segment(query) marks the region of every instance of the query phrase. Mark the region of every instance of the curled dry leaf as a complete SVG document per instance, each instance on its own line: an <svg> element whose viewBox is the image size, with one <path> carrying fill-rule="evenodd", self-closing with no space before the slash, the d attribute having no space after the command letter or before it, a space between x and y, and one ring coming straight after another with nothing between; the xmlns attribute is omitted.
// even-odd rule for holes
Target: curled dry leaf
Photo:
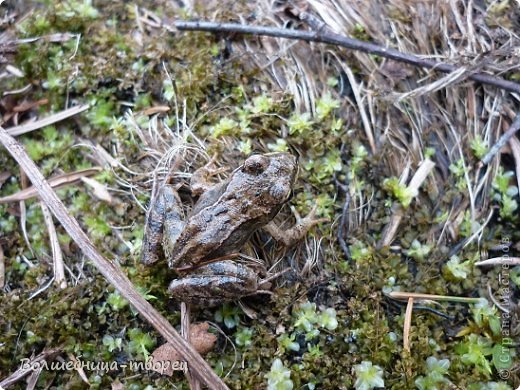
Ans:
<svg viewBox="0 0 520 390"><path fill-rule="evenodd" d="M158 372L164 375L173 376L173 363L181 361L181 357L175 349L172 344L166 343L156 349L152 354L151 366L154 367L154 371ZM191 324L190 329L190 343L202 356L212 350L217 339L216 335L208 332L209 326L208 322L202 322L204 323ZM160 364L156 364L159 362L164 362ZM159 369L160 366L163 370Z"/></svg>

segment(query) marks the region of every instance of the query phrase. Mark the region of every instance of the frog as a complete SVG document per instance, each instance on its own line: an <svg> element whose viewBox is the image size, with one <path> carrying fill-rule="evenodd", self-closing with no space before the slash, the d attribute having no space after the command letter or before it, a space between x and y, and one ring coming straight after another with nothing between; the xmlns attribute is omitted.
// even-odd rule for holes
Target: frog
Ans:
<svg viewBox="0 0 520 390"><path fill-rule="evenodd" d="M281 230L272 220L291 197L298 170L297 158L289 152L252 154L224 180L214 183L212 178L222 171L215 167L215 157L192 174L190 184L192 196L198 198L188 215L184 215L184 209L176 186L169 184L162 185L151 203L146 219L141 258L142 263L150 265L164 259L179 277L170 282L168 292L177 300L197 306L214 306L262 292L271 278L262 279L257 268L240 260L240 251L256 230L264 229L276 240L289 247L303 238L310 228L325 220L316 216L316 207L304 218L298 218L293 228Z"/></svg>

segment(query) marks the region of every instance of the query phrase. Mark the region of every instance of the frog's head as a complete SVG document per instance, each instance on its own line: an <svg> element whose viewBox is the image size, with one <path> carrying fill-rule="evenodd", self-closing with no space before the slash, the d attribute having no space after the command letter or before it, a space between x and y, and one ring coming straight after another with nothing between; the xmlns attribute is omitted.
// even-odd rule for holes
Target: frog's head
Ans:
<svg viewBox="0 0 520 390"><path fill-rule="evenodd" d="M262 193L265 201L268 198L269 203L276 204L284 204L290 197L297 173L298 167L296 157L289 153L270 153L268 154L259 154L250 156L239 169L244 174L248 176L250 185L254 188L257 194Z"/></svg>

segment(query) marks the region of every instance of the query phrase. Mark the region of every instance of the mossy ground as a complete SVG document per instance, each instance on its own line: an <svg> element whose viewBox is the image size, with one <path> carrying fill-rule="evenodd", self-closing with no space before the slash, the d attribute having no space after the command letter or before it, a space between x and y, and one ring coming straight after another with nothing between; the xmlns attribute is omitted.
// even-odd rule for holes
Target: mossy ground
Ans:
<svg viewBox="0 0 520 390"><path fill-rule="evenodd" d="M92 104L85 115L18 137L46 177L106 163L94 150L97 144L120 162L93 177L112 192L112 204L99 200L90 188L81 183L57 191L103 254L118 262L147 298L172 324L179 325L178 306L166 295L167 282L175 276L162 265L146 269L138 261L146 205L151 195L153 171L164 178L167 161L183 156L173 175L178 183L215 153L219 166L233 169L249 153L288 150L298 154L301 168L291 205L303 216L317 203L319 214L332 222L319 225L304 243L287 251L259 231L252 245L269 266L282 256L292 271L279 280L272 296L262 295L244 301L257 315L253 320L235 305L195 311L194 321L217 320L221 331L216 347L206 358L231 388L261 388L267 385L266 377L276 356L282 359L295 388L352 388L357 377L352 368L365 360L383 368L385 387L402 389L447 383L428 376L427 358L449 359L450 367L442 377L463 388L508 388L505 382L499 384L497 347L503 343L504 327L496 329L499 313L489 308L480 310L460 304L428 306L448 315L416 309L411 328L411 353L402 348L404 306L386 297L385 292L397 290L484 298L489 285L496 292L507 271L513 307L518 296L519 271L499 268L480 270L472 265L484 253L499 256L505 242L519 243L519 215L512 202L519 197L508 190L514 181L508 174L498 173L494 190L490 185L482 205L499 210L482 232L482 237L459 250L450 267L445 266L456 246L475 233L485 220L471 217L464 187L466 170L478 164L478 142L464 144L465 165L452 156L443 187L427 181L419 194L407 194L405 186L386 180L397 174L388 166L395 152L396 142L384 143L376 156L368 152L368 142L345 101L353 97L343 91L346 75L325 64L327 82L311 113L297 112L295 96L272 88L272 80L232 49L233 41L203 33L173 33L137 23L134 4L75 1L38 3L28 17L12 27L19 38L69 32L81 36L59 42L40 41L19 45L11 61L24 75L3 80L3 90L15 90L31 83L31 92L4 100L4 111L22 101L49 100L37 110L42 116L80 102ZM61 345L65 352L84 361L127 361L141 359L163 341L97 273L61 228L57 228L69 273L69 287L61 291L52 285L31 297L52 278L52 256L38 200L26 201L26 226L30 247L23 238L19 207L15 204L0 205L0 232L6 270L6 289L0 297L0 379L16 370L21 359ZM150 373L128 373L121 371L86 373L91 386L103 389L118 380L128 388L188 388L179 372L171 379ZM55 388L79 388L85 385L76 371L41 372L38 384ZM21 189L20 170L4 150L0 152L1 170L11 174L0 190L1 197ZM344 184L355 205L346 210L350 228L346 237L350 258L341 250L337 236L345 199ZM396 209L405 216L393 245L375 249ZM463 208L449 238L438 239L455 209ZM179 17L179 13L156 1L152 9L163 17ZM334 309L337 326L319 325L325 309ZM435 154L436 142L424 144L424 156ZM158 115L146 110L167 105L171 111ZM511 371L510 386L519 386L518 371ZM277 221L293 220L287 206ZM301 311L307 301L315 303L318 308ZM511 171L512 161L504 158L504 171ZM501 354L513 357L519 350L512 348ZM363 215L359 212L367 203L371 208ZM366 33L361 27L356 30L363 40ZM247 11L246 6L236 6L238 13Z"/></svg>

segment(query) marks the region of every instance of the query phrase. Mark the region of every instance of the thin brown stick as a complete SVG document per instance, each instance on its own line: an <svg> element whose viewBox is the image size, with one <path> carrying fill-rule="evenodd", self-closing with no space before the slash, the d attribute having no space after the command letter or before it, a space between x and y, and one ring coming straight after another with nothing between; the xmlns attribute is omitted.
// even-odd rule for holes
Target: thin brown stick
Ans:
<svg viewBox="0 0 520 390"><path fill-rule="evenodd" d="M331 44L354 50L376 55L420 67L431 69L445 73L450 73L459 70L457 66L425 58L421 58L415 55L401 52L395 49L369 42L362 41L344 36L333 32L324 25L322 28L316 31L302 31L298 30L261 26L254 26L231 23L226 23L199 21L189 21L175 20L173 23L174 27L183 31L200 31L237 33L293 39ZM478 72L473 73L469 72L467 78L477 82L520 94L520 84L497 77L489 74ZM299 19L305 20L307 14L302 12ZM171 29L171 26L164 26Z"/></svg>
<svg viewBox="0 0 520 390"><path fill-rule="evenodd" d="M492 159L502 148L514 135L514 134L520 130L520 114L517 115L507 131L502 135L486 154L481 160L482 165L487 165Z"/></svg>
<svg viewBox="0 0 520 390"><path fill-rule="evenodd" d="M134 307L167 341L173 345L183 359L188 362L192 374L202 381L211 389L227 389L227 387L195 349L184 340L164 317L148 303L134 287L129 279L115 263L104 258L96 249L75 218L69 215L65 207L40 172L37 167L27 154L22 145L9 135L6 130L0 127L0 141L22 168L38 191L39 196L48 207L70 236L82 250L86 257L92 261L98 270L110 284L114 286Z"/></svg>

